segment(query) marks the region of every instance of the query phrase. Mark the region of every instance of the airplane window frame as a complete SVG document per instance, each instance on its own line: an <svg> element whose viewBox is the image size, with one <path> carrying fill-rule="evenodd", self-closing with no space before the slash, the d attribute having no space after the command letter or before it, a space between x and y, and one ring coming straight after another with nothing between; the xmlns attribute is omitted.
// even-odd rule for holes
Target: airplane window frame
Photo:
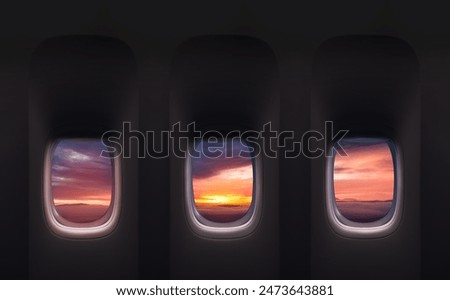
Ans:
<svg viewBox="0 0 450 300"><path fill-rule="evenodd" d="M335 158L337 154L334 150L334 145L330 147L328 155L326 159L326 180L325 184L326 188L326 208L327 218L333 230L340 235L351 238L379 238L387 236L391 234L396 230L400 223L403 209L403 163L401 153L401 149L398 143L392 138L384 136L362 135L345 137L343 140L359 139L362 138L379 140L386 143L389 147L391 152L394 171L394 185L393 200L389 212L381 219L367 223L351 221L341 214L338 209L336 203L334 185L334 168Z"/></svg>
<svg viewBox="0 0 450 300"><path fill-rule="evenodd" d="M255 230L259 223L262 213L262 164L262 160L261 155L252 157L253 185L252 202L245 216L238 220L231 222L221 223L208 220L198 212L195 201L193 186L192 159L189 154L185 160L185 189L186 199L185 203L186 215L188 223L193 232L202 237L216 239L228 239L241 238L249 235ZM189 145L190 149L194 148L192 141Z"/></svg>
<svg viewBox="0 0 450 300"><path fill-rule="evenodd" d="M102 140L98 137L86 136L69 136L65 137L64 136L53 139L48 143L45 151L43 179L43 202L44 216L49 229L56 235L63 238L78 239L89 239L105 237L114 231L119 221L121 206L121 190L122 186L121 169L121 163L119 155L111 156L112 170L113 177L112 180L112 188L111 201L108 209L105 215L95 221L82 224L66 220L59 215L55 206L52 193L52 180L51 176L52 170L52 157L57 146L61 141L72 140L78 140L82 141L91 140L95 141Z"/></svg>

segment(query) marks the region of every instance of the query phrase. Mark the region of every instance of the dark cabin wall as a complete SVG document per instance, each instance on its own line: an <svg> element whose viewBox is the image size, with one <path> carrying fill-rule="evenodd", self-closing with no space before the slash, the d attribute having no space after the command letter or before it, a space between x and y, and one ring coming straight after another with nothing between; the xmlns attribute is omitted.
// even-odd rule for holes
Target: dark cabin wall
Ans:
<svg viewBox="0 0 450 300"><path fill-rule="evenodd" d="M2 235L0 262L0 279L19 279L28 277L28 149L28 113L27 104L28 54L27 43L13 37L5 37L0 57L0 96L1 100L0 113L0 133L3 138L2 147L0 147L0 171L1 185L3 194L2 201L5 213L1 220L1 237Z"/></svg>
<svg viewBox="0 0 450 300"><path fill-rule="evenodd" d="M275 58L271 49L264 41L246 36L216 36L199 37L188 40L178 48L173 62L171 91L170 114L171 124L181 122L183 127L194 121L197 129L202 131L210 129L221 130L224 134L233 130L261 130L264 124L270 122L274 131L279 128L279 100L278 75ZM191 183L186 181L185 172L185 159L175 157L172 153L171 158L171 241L170 270L173 278L215 278L228 279L279 278L278 173L278 160L264 157L255 160L255 168L261 175L254 185L262 185L262 192L260 196L262 211L258 226L254 231L239 238L218 239L200 236L194 233L186 221L186 185Z"/></svg>
<svg viewBox="0 0 450 300"><path fill-rule="evenodd" d="M29 106L30 110L29 127L30 162L29 243L29 277L34 278L58 279L109 278L138 278L138 228L137 224L138 204L137 189L138 173L136 157L121 159L121 210L116 228L107 236L91 239L74 239L59 236L50 231L44 215L42 201L44 184L42 177L45 166L44 156L47 149L57 138L99 136L107 130L122 130L122 121L126 120L136 123L138 110L137 71L133 53L127 45L117 39L92 35L72 35L48 39L40 44L32 55ZM124 142L122 148L129 148L128 143Z"/></svg>
<svg viewBox="0 0 450 300"><path fill-rule="evenodd" d="M402 183L398 188L402 203L402 213L400 223L394 232L377 238L365 238L344 236L331 229L326 213L325 200L327 196L325 190L325 176L326 178L325 156L312 161L312 226L311 239L312 277L332 279L338 277L348 279L416 279L420 277L420 141L420 125L419 66L413 49L403 41L395 38L382 36L349 36L332 38L323 43L317 52L314 62L311 112L313 129L323 130L325 121L333 120L334 134L341 130L348 130L361 136L369 136L373 135L390 138L397 144L400 158L397 168L400 168Z"/></svg>

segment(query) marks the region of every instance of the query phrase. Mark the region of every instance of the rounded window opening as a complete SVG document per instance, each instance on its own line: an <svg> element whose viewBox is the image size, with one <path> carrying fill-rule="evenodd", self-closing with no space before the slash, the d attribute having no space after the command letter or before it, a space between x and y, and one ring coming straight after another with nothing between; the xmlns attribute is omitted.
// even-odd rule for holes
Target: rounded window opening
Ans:
<svg viewBox="0 0 450 300"><path fill-rule="evenodd" d="M334 150L328 161L327 204L328 215L332 226L338 233L352 237L381 237L389 234L398 226L401 210L401 174L399 166L400 162L398 148L393 141L387 138L373 137L353 137L343 139L338 143L345 153Z"/></svg>
<svg viewBox="0 0 450 300"><path fill-rule="evenodd" d="M187 203L189 220L194 231L202 235L210 237L236 237L248 234L255 228L260 211L259 191L258 187L260 180L259 159L252 156L252 148L239 140L225 139L212 142L205 140L198 141L192 145L187 169L188 187Z"/></svg>
<svg viewBox="0 0 450 300"><path fill-rule="evenodd" d="M83 238L90 238L104 236L110 233L118 222L120 185L119 160L113 158L109 151L109 147L103 144L100 139L88 138L70 138L66 139L58 139L47 148L45 175L45 185L44 189L45 197L45 211L48 224L55 233L64 237Z"/></svg>

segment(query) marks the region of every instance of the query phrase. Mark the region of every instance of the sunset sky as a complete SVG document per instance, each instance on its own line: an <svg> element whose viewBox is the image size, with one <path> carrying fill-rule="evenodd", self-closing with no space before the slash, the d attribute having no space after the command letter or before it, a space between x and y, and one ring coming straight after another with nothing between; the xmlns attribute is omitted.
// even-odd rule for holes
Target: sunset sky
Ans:
<svg viewBox="0 0 450 300"><path fill-rule="evenodd" d="M100 205L105 207L105 212L111 203L112 187L112 160L108 158L104 158L100 157L101 150L105 149L100 140L88 139L81 140L71 139L66 139L58 142L53 153L51 171L51 181L53 200L56 207L63 205Z"/></svg>
<svg viewBox="0 0 450 300"><path fill-rule="evenodd" d="M192 158L192 171L194 198L197 209L202 216L212 221L219 222L228 222L240 219L247 211L252 202L253 184L253 174L252 159L249 157L239 157L238 155L241 150L249 150L239 142L227 142L228 149L233 151L233 157L227 158L223 156L216 158L208 158L203 155L199 158ZM206 143L201 142L196 145L196 149L200 150L207 147Z"/></svg>
<svg viewBox="0 0 450 300"><path fill-rule="evenodd" d="M389 147L387 143L380 139L359 138L357 139L348 139L341 144L349 156L346 157L336 154L334 166L334 180L335 196L337 201L345 201L392 200L394 189L394 169L392 155Z"/></svg>

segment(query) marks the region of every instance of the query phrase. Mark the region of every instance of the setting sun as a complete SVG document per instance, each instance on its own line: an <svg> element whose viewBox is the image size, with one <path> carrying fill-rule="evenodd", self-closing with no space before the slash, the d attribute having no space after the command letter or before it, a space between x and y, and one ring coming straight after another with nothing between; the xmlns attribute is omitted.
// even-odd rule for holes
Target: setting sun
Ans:
<svg viewBox="0 0 450 300"><path fill-rule="evenodd" d="M211 221L224 223L239 220L245 215L251 206L253 193L253 172L252 159L249 157L239 157L239 151L247 148L239 143L233 143L233 157L228 157L208 158L204 156L192 159L194 200L198 212L205 218ZM206 147L202 142L198 147Z"/></svg>

